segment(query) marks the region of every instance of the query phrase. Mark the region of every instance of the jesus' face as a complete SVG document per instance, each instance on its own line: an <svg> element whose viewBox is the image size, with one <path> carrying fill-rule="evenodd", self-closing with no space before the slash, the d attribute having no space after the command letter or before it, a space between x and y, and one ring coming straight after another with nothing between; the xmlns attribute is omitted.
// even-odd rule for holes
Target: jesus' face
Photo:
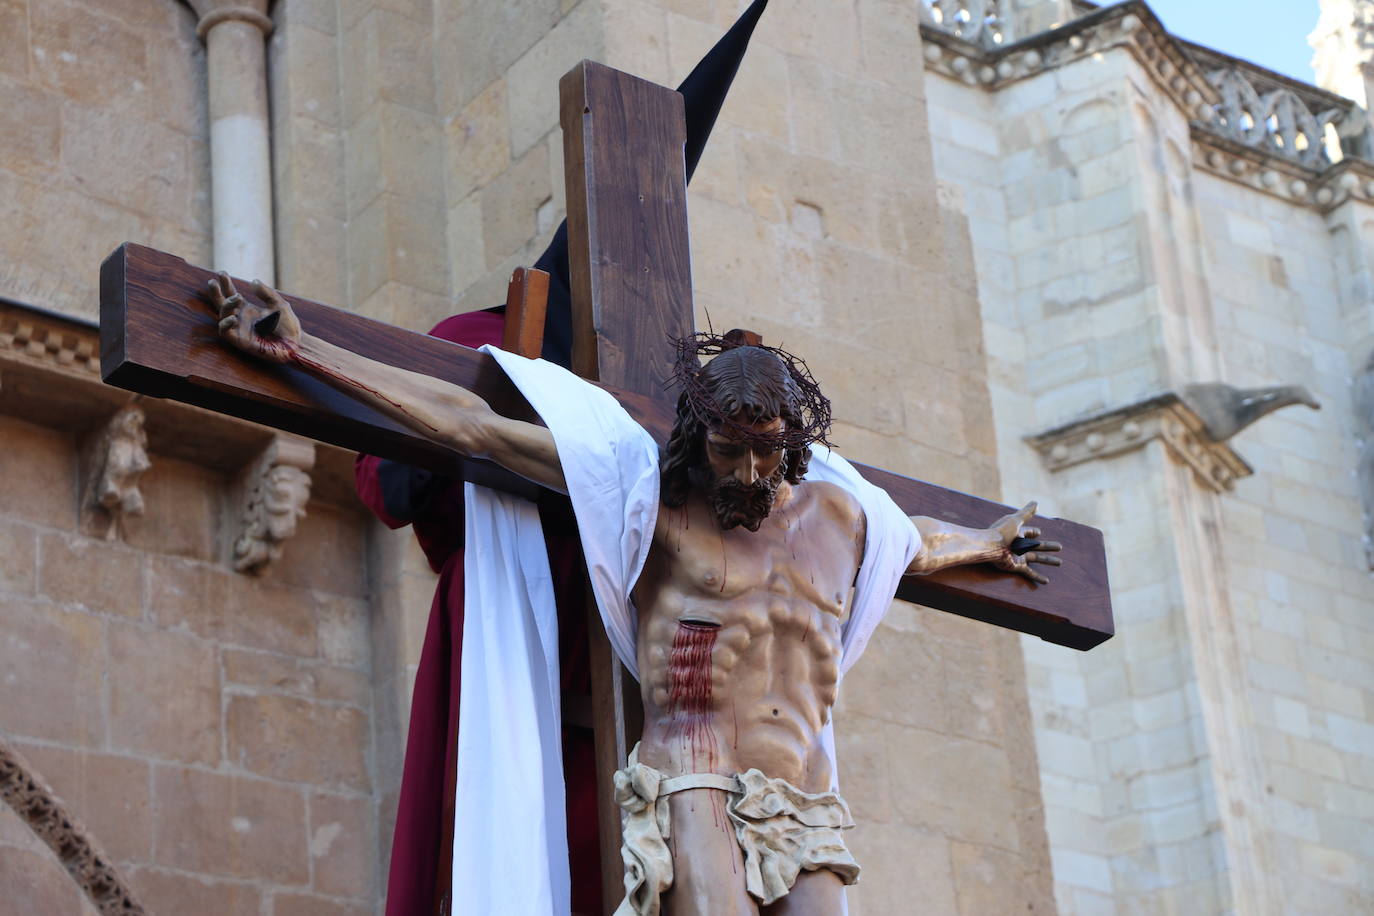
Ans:
<svg viewBox="0 0 1374 916"><path fill-rule="evenodd" d="M784 451L746 439L725 427L708 431L705 438L706 465L694 479L712 505L722 529L727 530L740 525L751 531L757 531L769 514L784 477ZM779 418L751 422L740 415L732 420L764 436L783 431L784 421Z"/></svg>

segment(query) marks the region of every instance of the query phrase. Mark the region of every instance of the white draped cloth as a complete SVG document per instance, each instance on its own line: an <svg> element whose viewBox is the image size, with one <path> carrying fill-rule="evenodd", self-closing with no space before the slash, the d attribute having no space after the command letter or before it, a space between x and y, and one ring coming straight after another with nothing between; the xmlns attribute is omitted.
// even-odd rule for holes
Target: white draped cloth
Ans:
<svg viewBox="0 0 1374 916"><path fill-rule="evenodd" d="M550 574L537 510L530 503L470 484L466 485L465 623L463 632L453 856L453 914L498 913L564 916L571 910L562 770L557 620ZM659 504L659 455L656 443L610 395L555 365L486 347L548 426L556 441L595 598L616 656L638 678L636 650L637 614L629 598L651 548ZM865 552L843 637L842 674L856 661L889 606L899 579L921 544L915 528L884 491L867 483L845 459L816 445L807 478L841 485L858 499L868 519ZM833 762L833 736L828 725L823 739Z"/></svg>

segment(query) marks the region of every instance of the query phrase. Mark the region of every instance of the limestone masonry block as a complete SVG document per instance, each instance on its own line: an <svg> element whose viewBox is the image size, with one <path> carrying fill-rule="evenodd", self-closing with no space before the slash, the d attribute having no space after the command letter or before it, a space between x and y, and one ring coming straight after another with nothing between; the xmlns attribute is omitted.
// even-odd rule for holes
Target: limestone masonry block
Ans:
<svg viewBox="0 0 1374 916"><path fill-rule="evenodd" d="M612 66L664 85L677 85L687 72L676 73L670 68L669 57L670 43L667 16L661 6L647 0L601 0L603 23L604 47L601 58Z"/></svg>
<svg viewBox="0 0 1374 916"><path fill-rule="evenodd" d="M288 30L295 26L308 27L329 35L337 35L339 22L339 5L336 0L293 0L293 2L273 11L274 22L278 30ZM345 4L351 14L360 4L350 2Z"/></svg>
<svg viewBox="0 0 1374 916"><path fill-rule="evenodd" d="M559 125L557 84L560 78L583 58L597 58L601 45L601 24L596 3L581 3L514 63L506 76L511 152L514 157L523 157L549 130Z"/></svg>
<svg viewBox="0 0 1374 916"><path fill-rule="evenodd" d="M460 200L477 188L484 187L496 178L511 162L510 134L507 110L506 80L500 79L494 81L473 97L461 110L446 121L444 131L444 171L450 201Z"/></svg>
<svg viewBox="0 0 1374 916"><path fill-rule="evenodd" d="M313 119L331 127L342 126L342 102L340 85L339 41L335 34L314 28L302 23L289 21L278 25L271 38L273 49L277 52L271 61L274 76L285 85L274 85L274 103L279 104L279 96L285 95L286 113L289 117ZM274 116L280 118L283 112L274 111Z"/></svg>
<svg viewBox="0 0 1374 916"><path fill-rule="evenodd" d="M548 146L541 144L535 146L481 191L483 246L487 269L494 268L531 239L536 229L536 214L541 204L552 196Z"/></svg>
<svg viewBox="0 0 1374 916"><path fill-rule="evenodd" d="M123 625L110 628L108 637L110 697L109 719L110 743L114 748L186 763L217 765L221 756L221 740L218 716L220 705L219 674L212 645L189 636L161 632L140 626Z"/></svg>
<svg viewBox="0 0 1374 916"><path fill-rule="evenodd" d="M865 864L864 883L848 893L851 915L862 916L902 912L912 905L911 875L919 875L920 906L928 912L969 916L958 908L955 889L949 840L938 832L896 824L865 824L846 840L856 858ZM883 856L883 850L902 850L901 856Z"/></svg>
<svg viewBox="0 0 1374 916"><path fill-rule="evenodd" d="M57 859L48 849L36 843L30 848L5 847L0 859L0 878L7 890L7 906L14 907L16 912L37 913L70 913L82 916L95 916L96 912L79 888L70 878Z"/></svg>
<svg viewBox="0 0 1374 916"><path fill-rule="evenodd" d="M145 514L125 538L131 547L150 552L208 561L218 557L217 529L220 522L221 498L224 481L222 475L192 463L160 458L140 483L146 506Z"/></svg>
<svg viewBox="0 0 1374 916"><path fill-rule="evenodd" d="M0 0L0 72L11 74L20 78L27 78L29 71L29 29L27 5L28 0Z"/></svg>
<svg viewBox="0 0 1374 916"><path fill-rule="evenodd" d="M130 883L139 900L151 913L166 912L195 912L209 916L256 916L262 909L262 894L258 887L241 883L211 880L203 876L155 868L139 868L130 872Z"/></svg>
<svg viewBox="0 0 1374 916"><path fill-rule="evenodd" d="M229 696L226 715L226 740L229 759L236 765L259 775L286 781L365 790L370 786L365 756L368 721L366 713L353 708L317 703L297 698L270 695Z"/></svg>
<svg viewBox="0 0 1374 916"><path fill-rule="evenodd" d="M143 615L143 564L139 553L117 548L105 542L77 535L47 534L40 539L39 589L49 600L91 612L136 618Z"/></svg>
<svg viewBox="0 0 1374 916"><path fill-rule="evenodd" d="M383 103L374 106L356 120L350 129L348 161L349 177L347 201L350 214L358 212L384 191L409 200L432 201L443 184L443 151L441 126L435 116L400 105Z"/></svg>
<svg viewBox="0 0 1374 916"><path fill-rule="evenodd" d="M148 92L146 83L136 77L147 65L147 49L138 29L120 20L95 12L89 7L71 0L55 0L49 3L29 3L30 52L35 74L41 83L57 90L74 101L91 106L104 106L138 116L148 112Z"/></svg>
<svg viewBox="0 0 1374 916"><path fill-rule="evenodd" d="M369 916L373 911L371 907L360 904L350 903L319 897L295 893L277 893L272 896L274 916Z"/></svg>
<svg viewBox="0 0 1374 916"><path fill-rule="evenodd" d="M447 217L448 227L449 264L451 273L451 287L461 295L467 292L473 284L479 282L487 272L487 264L483 231L481 191L474 191L449 209Z"/></svg>
<svg viewBox="0 0 1374 916"><path fill-rule="evenodd" d="M995 912L1005 908L1007 901L1014 900L1023 903L1026 913L1054 913L1054 904L1048 893L1041 893L1027 900L1027 889L1045 884L1025 874L1027 862L1019 856L991 847L953 841L950 845L954 880L958 904L958 912L970 916Z"/></svg>
<svg viewBox="0 0 1374 916"><path fill-rule="evenodd" d="M12 735L47 740L80 747L97 747L105 738L103 686L103 665L90 663L102 656L104 645L101 620L87 614L57 610L50 604L7 599L5 632L0 635L0 701L7 711L6 732Z"/></svg>
<svg viewBox="0 0 1374 916"><path fill-rule="evenodd" d="M846 772L844 796L857 822L866 824L889 822L893 814L890 780L885 744L889 723L864 716L856 711L847 709L836 730L837 752L846 763Z"/></svg>
<svg viewBox="0 0 1374 916"><path fill-rule="evenodd" d="M353 277L352 294L356 302L363 302L388 280L395 280L439 294L447 294L448 270L445 262L444 211L436 200L405 200L384 192L355 217L349 233L349 265Z"/></svg>
<svg viewBox="0 0 1374 916"><path fill-rule="evenodd" d="M106 853L117 861L147 861L151 852L152 830L149 763L128 757L37 745L20 745L19 750L38 776L50 786L70 812L82 822L91 836L96 837Z"/></svg>
<svg viewBox="0 0 1374 916"><path fill-rule="evenodd" d="M0 134L13 139L6 143L0 162L0 167L16 174L40 177L53 173L60 163L62 127L61 121L62 97L57 93L23 83L3 80L0 84L8 103L0 111Z"/></svg>
<svg viewBox="0 0 1374 916"><path fill-rule="evenodd" d="M309 872L304 800L300 790L258 779L171 766L157 766L153 775L156 863L178 870L213 876L249 878L285 885L305 885Z"/></svg>
<svg viewBox="0 0 1374 916"><path fill-rule="evenodd" d="M944 689L938 678L929 675L940 667L935 647L917 634L899 632L884 627L870 645L873 655L866 653L863 668L854 668L853 677L847 680L843 703L845 709L862 715L933 732L947 732L949 728ZM901 704L886 704L882 698L898 684L905 701Z"/></svg>
<svg viewBox="0 0 1374 916"><path fill-rule="evenodd" d="M375 817L370 799L320 793L313 793L309 798L310 830L310 851L313 862L314 886L321 893L337 897L371 899L376 883Z"/></svg>
<svg viewBox="0 0 1374 916"><path fill-rule="evenodd" d="M559 0L511 0L511 2L474 4L444 3L438 5L435 30L438 46L445 49L437 58L439 84L446 112L456 111L483 87L504 76L524 53L555 26L567 11L560 8Z"/></svg>
<svg viewBox="0 0 1374 916"><path fill-rule="evenodd" d="M37 578L37 532L32 526L9 520L0 520L0 592L30 596L34 594Z"/></svg>
<svg viewBox="0 0 1374 916"><path fill-rule="evenodd" d="M0 476L0 504L5 506L8 515L48 527L72 529L76 524L77 501L72 483L75 471L75 450L70 439L57 432L4 417L0 422L0 433L9 448L6 467L14 470Z"/></svg>

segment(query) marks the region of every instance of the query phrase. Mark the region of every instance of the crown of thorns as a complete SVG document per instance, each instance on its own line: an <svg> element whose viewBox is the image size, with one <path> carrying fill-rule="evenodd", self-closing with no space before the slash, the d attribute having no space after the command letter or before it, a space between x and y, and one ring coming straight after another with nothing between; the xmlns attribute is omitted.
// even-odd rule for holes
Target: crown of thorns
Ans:
<svg viewBox="0 0 1374 916"><path fill-rule="evenodd" d="M827 438L831 423L831 405L803 360L782 349L763 345L759 336L750 332L735 330L723 335L703 331L675 340L676 355L673 376L680 389L681 397L691 414L708 428L726 430L738 439L763 447L788 450L801 450L816 442L829 445ZM769 352L780 360L797 392L792 404L794 419L777 433L762 433L728 415L708 390L702 378L704 367L701 360L742 346L750 346Z"/></svg>

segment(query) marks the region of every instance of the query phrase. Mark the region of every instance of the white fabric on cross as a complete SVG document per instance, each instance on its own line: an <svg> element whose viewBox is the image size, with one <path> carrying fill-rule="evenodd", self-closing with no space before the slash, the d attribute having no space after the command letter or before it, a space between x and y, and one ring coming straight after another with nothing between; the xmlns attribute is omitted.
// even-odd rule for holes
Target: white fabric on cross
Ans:
<svg viewBox="0 0 1374 916"><path fill-rule="evenodd" d="M562 777L556 613L538 514L530 504L469 484L466 493L465 621L463 639L453 866L453 913L567 914L570 900ZM659 453L656 443L609 394L555 365L486 347L554 435L598 609L617 657L638 678L636 648L637 614L629 598L650 551L659 507ZM865 482L848 462L828 449L814 446L808 479L830 481L857 497L867 517L865 554L843 636L842 673L860 656L891 601L898 580L921 544L914 526L884 491ZM835 745L828 725L822 739L833 762Z"/></svg>
<svg viewBox="0 0 1374 916"><path fill-rule="evenodd" d="M567 914L570 909L570 886L561 752L559 650L555 603L547 555L537 509L533 503L469 483L465 484L466 548L452 875L452 914Z"/></svg>

